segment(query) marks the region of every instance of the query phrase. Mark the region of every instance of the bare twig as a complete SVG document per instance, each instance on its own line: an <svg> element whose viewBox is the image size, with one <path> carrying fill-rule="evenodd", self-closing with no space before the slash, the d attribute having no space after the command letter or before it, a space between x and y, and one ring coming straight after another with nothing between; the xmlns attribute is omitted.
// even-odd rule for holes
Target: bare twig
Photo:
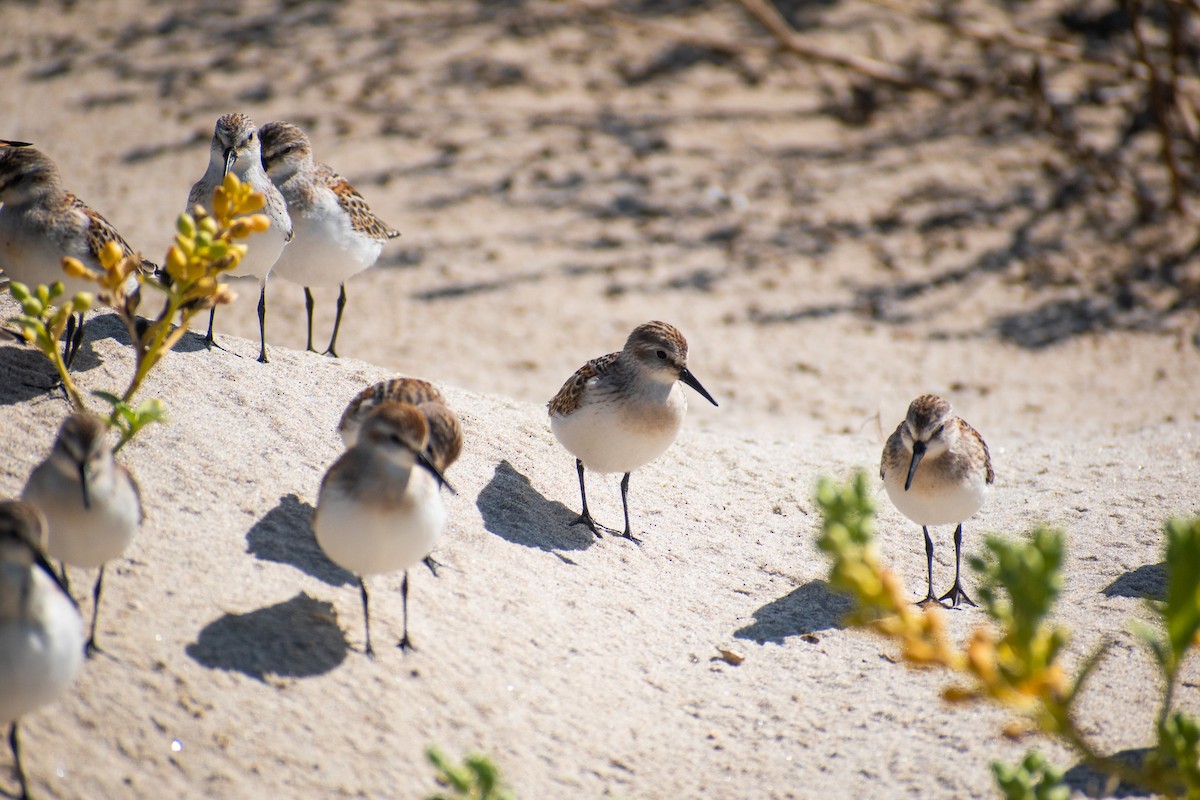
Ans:
<svg viewBox="0 0 1200 800"><path fill-rule="evenodd" d="M899 66L867 57L839 52L805 40L797 34L775 8L764 0L738 0L774 37L776 45L795 55L810 61L832 65L902 89L930 91L944 97L956 97L957 93L948 84L913 75ZM579 0L576 4L588 13L604 18L614 23L643 30L672 40L691 44L731 55L741 55L754 48L743 41L704 34L669 24L634 17L607 6Z"/></svg>
<svg viewBox="0 0 1200 800"><path fill-rule="evenodd" d="M1170 178L1170 208L1181 215L1185 213L1183 198L1183 181L1174 144L1174 132L1171 124L1169 104L1174 102L1175 90L1174 81L1165 82L1159 70L1150 57L1142 26L1142 0L1125 0L1123 4L1130 17L1130 26L1136 46L1137 58L1147 72L1149 85L1149 98L1152 116L1159 133L1162 159Z"/></svg>
<svg viewBox="0 0 1200 800"><path fill-rule="evenodd" d="M739 0L740 4L771 33L785 49L805 59L834 65L904 89L917 89L933 92L944 97L955 97L959 94L947 83L913 75L909 72L892 64L867 57L839 52L805 40L799 36L774 5L766 0Z"/></svg>

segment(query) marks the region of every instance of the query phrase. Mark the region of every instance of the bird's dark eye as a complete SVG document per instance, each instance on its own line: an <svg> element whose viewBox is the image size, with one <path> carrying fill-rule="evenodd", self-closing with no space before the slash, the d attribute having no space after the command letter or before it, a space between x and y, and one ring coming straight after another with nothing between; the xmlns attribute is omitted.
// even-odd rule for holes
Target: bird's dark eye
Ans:
<svg viewBox="0 0 1200 800"><path fill-rule="evenodd" d="M397 434L391 434L388 439L394 444L398 446L402 444L401 439Z"/></svg>
<svg viewBox="0 0 1200 800"><path fill-rule="evenodd" d="M657 357L662 360L667 360L667 353L661 349L656 352Z"/></svg>

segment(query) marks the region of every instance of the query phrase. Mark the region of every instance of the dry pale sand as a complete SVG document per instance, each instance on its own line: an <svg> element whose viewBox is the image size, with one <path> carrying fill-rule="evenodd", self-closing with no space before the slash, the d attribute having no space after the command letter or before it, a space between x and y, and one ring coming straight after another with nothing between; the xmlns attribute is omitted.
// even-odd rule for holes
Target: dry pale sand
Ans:
<svg viewBox="0 0 1200 800"><path fill-rule="evenodd" d="M1076 285L1029 288L1027 255L1011 238L1043 198L1041 144L1026 135L973 136L952 113L901 103L867 128L846 128L825 113L821 88L838 78L768 54L755 28L722 3L679 6L690 29L746 38L749 54L731 64L690 58L656 33L588 21L575 7L540 3L97 3L3 5L0 29L0 136L34 141L60 163L66 182L152 257L162 256L219 114L232 110L305 124L318 150L404 235L370 272L353 280L338 361L305 353L301 289L272 283L268 324L272 363L255 363L254 288L217 319L231 353L203 350L189 337L145 388L170 406L172 423L148 430L122 454L142 484L148 520L126 558L108 573L98 656L60 703L28 718L25 739L34 787L42 797L421 797L435 788L422 749L489 752L521 797L992 797L990 760L1015 760L1034 744L1067 768L1073 757L1048 743L1003 740L1004 714L987 708L948 709L937 698L945 678L892 664L890 646L838 625L845 603L826 590L811 489L818 475L876 468L882 440L917 393L939 391L989 439L998 474L996 492L967 529L966 551L977 553L985 530L1016 536L1044 521L1067 529L1070 549L1060 618L1074 629L1072 663L1107 636L1116 641L1083 702L1084 729L1108 751L1148 746L1157 687L1149 660L1125 628L1163 584L1161 522L1199 510L1196 313L1130 318ZM441 384L467 428L464 456L451 470L450 525L435 554L448 568L411 574L413 653L364 658L358 590L317 548L308 523L322 473L341 451L334 428L344 404L364 385L399 372ZM676 323L692 342L692 368L722 407L696 399L677 446L633 477L630 496L643 547L569 526L579 508L573 461L550 436L543 404L583 360L618 348L633 325L656 317ZM0 496L16 495L66 412L37 353L0 343ZM112 389L126 381L131 357L111 316L92 322L77 372L84 389ZM906 34L848 2L831 8L822 36L850 47L896 47ZM880 497L882 549L911 587L925 577L919 532ZM399 575L372 580L378 642L400 635ZM612 477L589 484L597 517L620 521L619 488ZM950 530L937 530L937 586L952 580ZM1085 271L1101 257L1068 237L1060 255ZM318 337L328 334L334 290L321 289ZM964 638L980 612L949 614L954 635ZM1179 704L1200 712L1194 665ZM717 659L719 646L746 656L737 668Z"/></svg>

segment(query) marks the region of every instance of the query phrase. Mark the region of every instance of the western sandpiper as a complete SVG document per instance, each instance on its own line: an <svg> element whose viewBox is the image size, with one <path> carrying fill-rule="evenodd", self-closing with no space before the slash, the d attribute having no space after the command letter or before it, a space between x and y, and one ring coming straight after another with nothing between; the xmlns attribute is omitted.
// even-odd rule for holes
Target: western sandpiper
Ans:
<svg viewBox="0 0 1200 800"><path fill-rule="evenodd" d="M233 172L240 180L265 196L265 205L262 211L271 219L270 229L247 240L248 251L232 274L236 276L253 276L260 280L260 296L258 310L260 329L260 362L267 362L265 339L265 288L268 276L287 243L293 239L292 224L287 211L287 203L263 170L259 133L252 120L244 114L230 113L218 118L211 143L209 164L203 176L191 189L186 210L190 213L197 204L211 210L214 192L222 183L226 174ZM210 314L209 326L205 341L215 345L213 335L214 307Z"/></svg>
<svg viewBox="0 0 1200 800"><path fill-rule="evenodd" d="M92 620L86 650L89 656L96 650L96 629L105 565L110 560L122 555L141 523L143 514L138 486L126 468L116 461L107 438L108 427L97 416L75 412L63 422L49 456L29 476L22 497L40 508L48 523L47 553L62 562L65 586L68 566L99 569L93 589Z"/></svg>
<svg viewBox="0 0 1200 800"><path fill-rule="evenodd" d="M978 432L953 412L949 403L936 395L928 394L917 398L910 405L905 419L887 441L882 454L880 474L890 498L899 511L923 529L927 561L927 593L921 604L948 600L955 609L962 603L975 605L962 588L960 579L962 523L981 508L994 478L988 446ZM958 523L954 534L955 554L955 577L953 587L939 598L934 595L932 578L933 546L927 526Z"/></svg>
<svg viewBox="0 0 1200 800"><path fill-rule="evenodd" d="M312 524L319 544L331 560L358 576L364 615L367 655L374 655L370 634L368 597L364 576L403 570L402 592L404 615L404 633L399 645L404 650L413 648L408 632L408 569L429 555L444 526L446 515L439 491L446 479L426 454L430 449L430 427L422 411L409 403L383 402L371 410L362 421L356 442L335 462L323 479Z"/></svg>
<svg viewBox="0 0 1200 800"><path fill-rule="evenodd" d="M634 328L621 351L590 360L571 377L548 404L551 427L556 437L576 458L583 510L576 524L586 524L596 537L601 535L588 509L584 477L585 468L602 473L622 472L621 491L626 526L622 536L638 543L631 530L627 498L630 472L657 458L672 444L682 424L688 403L679 382L689 386L714 405L718 404L687 368L687 340L674 326L654 320Z"/></svg>
<svg viewBox="0 0 1200 800"><path fill-rule="evenodd" d="M313 306L312 286L339 286L335 323L329 345L325 353L336 357L336 341L346 302L345 281L375 263L385 242L400 235L375 215L364 199L349 182L323 163L314 161L310 140L300 128L287 122L269 122L260 129L263 166L286 200L296 237L273 268L276 275L304 286L308 325L307 349L315 352L312 342Z"/></svg>
<svg viewBox="0 0 1200 800"><path fill-rule="evenodd" d="M8 738L13 757L20 798L28 798L27 778L22 765L18 730L20 718L57 698L71 682L82 662L83 630L79 611L42 553L41 545L45 532L45 521L39 510L30 503L9 500L0 502L0 723L9 722Z"/></svg>
<svg viewBox="0 0 1200 800"><path fill-rule="evenodd" d="M58 169L50 158L33 147L7 147L0 150L0 265L11 279L31 286L62 281L68 298L81 291L97 291L97 284L65 274L62 264L64 257L74 257L93 270L103 270L97 255L108 242L116 242L127 257L134 254L131 247L105 218L63 187ZM69 319L64 344L64 360L71 363L82 341L83 313ZM152 272L155 265L142 260L143 271Z"/></svg>
<svg viewBox="0 0 1200 800"><path fill-rule="evenodd" d="M379 382L365 389L348 404L339 423L339 432L347 448L355 445L363 421L372 410L384 402L401 402L415 406L422 412L430 429L429 443L424 455L442 475L458 457L462 448L462 428L458 416L449 408L440 392L429 382L421 379L404 377ZM441 564L428 554L422 561L436 578Z"/></svg>

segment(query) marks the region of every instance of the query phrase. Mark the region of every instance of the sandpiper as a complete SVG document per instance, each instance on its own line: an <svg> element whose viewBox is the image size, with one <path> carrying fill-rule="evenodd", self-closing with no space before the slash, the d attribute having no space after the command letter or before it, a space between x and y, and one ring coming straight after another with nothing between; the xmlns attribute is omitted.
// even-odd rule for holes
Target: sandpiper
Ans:
<svg viewBox="0 0 1200 800"><path fill-rule="evenodd" d="M40 511L32 504L11 500L0 502L0 723L9 722L8 740L12 753L20 798L28 799L27 778L22 764L19 731L20 718L57 698L69 685L82 662L83 628L78 609L42 553L41 544L45 531L45 521Z"/></svg>
<svg viewBox="0 0 1200 800"><path fill-rule="evenodd" d="M631 530L627 498L630 473L662 454L675 440L688 407L680 382L690 386L716 407L717 403L687 368L687 339L673 326L656 320L634 328L621 351L590 360L571 377L548 404L551 427L556 437L576 458L583 510L576 524L586 524L596 537L602 535L588 510L584 477L585 468L602 473L622 472L621 491L626 526L622 536L638 543Z"/></svg>
<svg viewBox="0 0 1200 800"><path fill-rule="evenodd" d="M284 251L273 268L276 275L304 286L307 315L307 350L314 351L312 336L314 302L310 287L339 285L339 291L334 328L326 354L336 357L336 341L346 302L345 281L375 263L385 242L400 235L375 215L365 200L348 181L326 164L314 161L311 144L307 136L298 126L285 122L269 122L260 129L263 165L268 175L285 198L296 238Z"/></svg>
<svg viewBox="0 0 1200 800"><path fill-rule="evenodd" d="M319 544L331 560L358 576L365 626L366 654L374 656L370 633L368 596L364 576L403 570L402 594L404 613L404 634L398 645L405 650L413 648L408 632L408 569L429 555L445 524L446 515L439 491L446 479L427 454L430 450L430 427L421 409L408 403L389 401L378 404L362 420L356 441L330 468L322 482L312 524ZM450 445L432 447L433 452L450 452Z"/></svg>
<svg viewBox="0 0 1200 800"><path fill-rule="evenodd" d="M65 273L62 264L64 257L71 256L97 272L104 270L97 255L108 242L116 242L126 257L134 255L132 248L105 218L63 187L59 171L51 159L33 147L0 147L0 266L12 280L32 286L62 281L68 299L79 292L98 290L97 284ZM64 360L70 365L82 342L84 313L70 317L64 340ZM156 266L142 259L142 271L152 272Z"/></svg>
<svg viewBox="0 0 1200 800"><path fill-rule="evenodd" d="M266 198L263 211L270 219L271 225L268 230L249 239L247 252L231 275L252 276L260 280L260 296L258 310L260 329L260 362L267 362L265 339L265 289L268 276L287 243L293 239L292 224L288 215L286 202L263 170L259 133L251 119L242 113L230 113L218 118L210 147L210 158L205 174L191 187L186 211L191 213L197 204L211 210L215 190L230 171ZM204 340L210 345L216 344L213 334L215 306L210 313L209 329Z"/></svg>
<svg viewBox="0 0 1200 800"><path fill-rule="evenodd" d="M63 584L68 587L66 566L100 568L92 591L93 605L90 633L85 648L90 657L96 650L96 628L106 562L122 555L142 521L143 513L138 486L128 470L116 461L107 438L108 428L102 420L90 414L73 413L63 422L49 456L30 474L21 498L36 505L46 517L48 534L46 549L49 555L62 563Z"/></svg>
<svg viewBox="0 0 1200 800"><path fill-rule="evenodd" d="M927 594L920 604L948 601L954 609L964 603L976 605L963 590L960 579L962 523L981 508L995 477L987 445L979 433L965 421L954 414L949 403L936 395L926 394L911 402L905 419L887 441L882 454L880 474L892 502L901 513L923 528L927 560ZM934 595L932 575L933 545L927 526L958 523L954 534L955 554L955 577L953 587L939 598Z"/></svg>

